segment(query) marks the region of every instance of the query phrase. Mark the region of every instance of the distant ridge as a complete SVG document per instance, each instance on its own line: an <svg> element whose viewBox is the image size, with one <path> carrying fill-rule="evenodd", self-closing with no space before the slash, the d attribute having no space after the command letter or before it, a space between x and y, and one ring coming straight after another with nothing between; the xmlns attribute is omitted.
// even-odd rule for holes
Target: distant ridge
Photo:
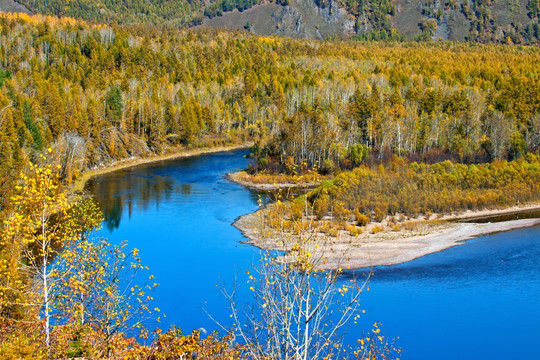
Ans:
<svg viewBox="0 0 540 360"><path fill-rule="evenodd" d="M367 40L418 40L422 41L437 40L468 41L481 43L492 42L514 44L540 44L540 0L387 0L156 0L150 1L128 0L50 0L44 1L24 0L0 0L0 9L4 8L9 11L20 7L19 2L35 13L73 17L96 23L114 23L126 25L139 24L169 28L179 28L203 26L213 28L244 29L258 35L278 35L296 38L318 39L354 37Z"/></svg>
<svg viewBox="0 0 540 360"><path fill-rule="evenodd" d="M259 35L279 35L293 38L320 39L335 36L340 37L354 35L354 20L344 8L338 6L336 2L331 1L327 7L318 7L313 0L290 0L286 6L271 2L265 2L242 12L236 10L225 13L221 16L211 18L205 18L201 26L210 28L245 29Z"/></svg>
<svg viewBox="0 0 540 360"><path fill-rule="evenodd" d="M451 1L425 0L288 0L284 6L271 2L265 2L243 11L226 12L221 16L204 19L202 25L214 28L247 29L259 35L283 35L288 37L317 39L336 36L341 37L356 36L362 39L382 40L395 39L440 40L538 44L540 37L540 31L538 15L540 11L539 0L518 0L512 3L502 0L494 0L488 4L480 0L457 0Z"/></svg>

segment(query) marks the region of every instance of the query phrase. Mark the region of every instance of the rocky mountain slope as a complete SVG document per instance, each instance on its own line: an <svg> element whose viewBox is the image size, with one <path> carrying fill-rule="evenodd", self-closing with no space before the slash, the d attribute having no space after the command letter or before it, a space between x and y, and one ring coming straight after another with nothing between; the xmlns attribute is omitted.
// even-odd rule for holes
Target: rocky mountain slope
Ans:
<svg viewBox="0 0 540 360"><path fill-rule="evenodd" d="M202 25L215 28L246 29L258 34L271 35L275 34L303 38L324 38L330 36L348 36L355 35L366 39L385 40L389 38L426 40L436 39L463 41L467 40L480 42L537 43L540 37L538 18L539 9L538 0L452 0L446 1L438 0L288 0L284 6L271 2L264 2L245 11L226 12L221 16L204 19Z"/></svg>
<svg viewBox="0 0 540 360"><path fill-rule="evenodd" d="M30 13L30 11L24 6L19 3L18 3L13 0L0 0L0 11L5 12L15 12Z"/></svg>
<svg viewBox="0 0 540 360"><path fill-rule="evenodd" d="M259 35L281 35L296 38L322 39L329 37L345 37L356 36L361 39L382 40L392 39L401 40L406 38L423 40L438 39L463 41L538 44L540 37L539 18L540 0L189 0L155 0L147 3L134 0L115 1L97 0L49 0L45 2L30 0L16 0L34 12L75 17L96 22L114 22L122 24L147 24L170 27L201 26L215 28L245 29ZM11 11L24 8L12 0L0 0L0 10Z"/></svg>
<svg viewBox="0 0 540 360"><path fill-rule="evenodd" d="M237 10L212 18L205 18L201 26L205 27L237 29L245 29L261 35L281 35L296 38L323 39L332 36L349 36L355 34L355 20L343 7L339 7L336 2L330 1L328 7L317 7L313 0L290 0L289 5L284 6L269 2L260 4L241 12Z"/></svg>
<svg viewBox="0 0 540 360"><path fill-rule="evenodd" d="M508 36L512 42L538 42L538 4L528 0L518 0L514 1L502 0L494 0L490 1L482 0L456 0L452 1L430 0L394 0L395 13L392 17L392 23L399 32L409 37L421 36L423 32L428 32L434 40L440 38L459 41L468 40L484 42L488 41L509 42ZM535 10L531 10L534 6Z"/></svg>

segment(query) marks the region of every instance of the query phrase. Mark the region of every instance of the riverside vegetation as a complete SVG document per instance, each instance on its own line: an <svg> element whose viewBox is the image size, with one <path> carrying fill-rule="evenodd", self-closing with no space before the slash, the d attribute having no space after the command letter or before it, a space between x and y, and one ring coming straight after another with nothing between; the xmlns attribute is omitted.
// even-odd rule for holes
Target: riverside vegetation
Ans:
<svg viewBox="0 0 540 360"><path fill-rule="evenodd" d="M497 161L487 164L455 164L449 161L440 162L430 165L414 162L409 164L405 159L395 158L386 166L379 165L375 168L362 166L350 172L343 172L330 181L325 182L307 195L309 204L313 206L316 217L321 219L331 212L336 221L346 221L354 217L356 224L361 226L366 225L372 217L378 223L388 216L402 215L414 218L421 214L445 214L470 210L479 210L487 208L498 208L540 200L540 164L538 155L529 154L516 161Z"/></svg>
<svg viewBox="0 0 540 360"><path fill-rule="evenodd" d="M297 196L290 199L287 191L278 185L277 196L278 201L253 214L245 215L234 223L249 238L251 243L261 248L284 251L283 261L296 252L294 239L309 229L314 235L308 250L319 256L324 256L326 260L318 265L324 268L360 268L379 265L390 265L403 262L457 245L470 238L481 235L540 223L538 219L509 221L494 225L465 224L460 222L500 214L507 214L509 219L516 219L519 213L540 212L539 197L540 164L538 155L529 154L515 161L497 160L491 163L466 165L447 161L430 164L412 162L396 156L384 164L362 165L353 170L339 173L331 180L323 180L319 186L310 191L307 181L317 181L318 173L309 169L306 175L293 174L288 176L290 182L294 184Z"/></svg>
<svg viewBox="0 0 540 360"><path fill-rule="evenodd" d="M87 238L102 217L90 201L68 203L58 183L69 184L88 169L122 159L177 152L181 149L253 141L252 173L297 175L323 173L334 178L296 202L278 223L302 218L307 225L315 218L298 207L313 208L320 219L330 216L342 222L355 222L354 229L371 219L404 212L409 216L478 207L500 206L536 200L538 189L538 155L540 143L540 55L536 47L442 43L367 43L335 41L321 42L262 37L220 31L160 30L145 26L90 25L75 19L0 13L0 150L1 274L2 351L9 357L67 357L72 356L160 358L182 354L228 358L258 353L238 346L233 336L201 338L197 332L186 336L176 329L157 334L152 346L139 345L133 337L150 315L153 281L136 288L122 289L118 279L147 270L139 263L137 251L124 253L124 249ZM374 353L358 351L360 357L373 358L382 344L363 340ZM279 275L297 262L290 264L272 263ZM301 242L296 252L306 255L306 244ZM296 231L301 235L314 230L309 226ZM273 290L263 285L257 295Z"/></svg>

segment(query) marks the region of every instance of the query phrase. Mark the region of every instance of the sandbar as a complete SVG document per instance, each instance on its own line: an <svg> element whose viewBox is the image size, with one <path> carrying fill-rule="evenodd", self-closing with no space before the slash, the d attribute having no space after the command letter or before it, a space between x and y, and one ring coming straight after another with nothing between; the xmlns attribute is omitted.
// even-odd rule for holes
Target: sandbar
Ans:
<svg viewBox="0 0 540 360"><path fill-rule="evenodd" d="M341 230L334 236L314 232L309 235L310 239L305 246L312 254L313 259L318 259L316 266L322 269L359 269L380 266L394 265L410 261L423 256L464 244L467 240L484 235L512 230L525 227L540 225L540 218L530 218L489 223L465 222L471 219L476 219L504 214L515 215L540 210L540 204L531 204L523 206L516 206L500 209L473 211L469 211L453 215L439 216L437 220L432 222L421 219L413 220L418 222L418 227L412 230L403 229L396 231L388 229L374 234L368 231L356 236L351 235L348 231ZM245 241L264 250L279 250L287 253L298 240L297 236L291 234L279 233L272 229L264 228L263 222L264 208L257 212L240 217L233 225L242 231L249 240ZM370 224L375 227L382 224Z"/></svg>

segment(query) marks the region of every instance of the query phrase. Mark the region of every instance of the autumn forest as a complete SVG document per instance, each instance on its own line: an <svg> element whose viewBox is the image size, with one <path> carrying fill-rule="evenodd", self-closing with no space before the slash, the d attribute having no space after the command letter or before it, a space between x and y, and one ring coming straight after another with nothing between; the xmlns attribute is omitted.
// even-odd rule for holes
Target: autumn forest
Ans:
<svg viewBox="0 0 540 360"><path fill-rule="evenodd" d="M299 40L219 30L158 28L147 25L103 25L53 16L0 13L0 183L1 255L0 316L4 319L0 329L1 350L17 359L15 339L20 336L30 357L55 358L69 357L73 338L89 338L85 355L95 346L94 356L159 359L186 353L217 358L249 358L249 351L232 341L231 335L201 338L199 333L184 335L174 328L155 337L164 352L142 346L121 332L139 325L129 317L154 313L150 295L153 281L132 291L125 310L110 295L123 268L120 264L132 263L130 276L146 270L139 262L137 253L122 254L122 246L88 241L89 232L103 220L99 208L91 201L74 199L64 193L89 170L104 167L125 159L172 154L182 151L231 145L250 145L248 175L262 179L278 174L293 178L314 173L326 179L291 203L286 220L335 218L345 230L352 223L355 229L400 213L412 218L422 215L501 207L540 201L540 52L536 46L425 41ZM55 277L54 271L65 273L72 285L77 281L76 268L85 268L96 281L92 290L83 283L58 290L64 328L48 331L43 341L42 323L32 324L22 302L38 301L27 293L34 278ZM36 273L24 269L39 261L46 263L56 257L66 260L64 267L49 272L46 264ZM84 318L85 308L94 309L96 328L75 328ZM50 226L50 244L35 231ZM51 214L38 220L29 214L37 208ZM37 338L44 344L39 353L28 350ZM377 359L375 346L358 358ZM75 253L88 260L79 264L69 258ZM118 325L113 331L105 324L112 318ZM48 306L47 292L36 295ZM97 304L108 304L115 310L112 314ZM202 12L199 2L185 5ZM216 4L203 11L218 13ZM29 244L41 244L41 250L33 250ZM71 301L79 295L92 300ZM234 2L233 7L254 5ZM97 261L99 252L110 254ZM34 200L21 196L27 190ZM311 214L301 212L309 206Z"/></svg>

